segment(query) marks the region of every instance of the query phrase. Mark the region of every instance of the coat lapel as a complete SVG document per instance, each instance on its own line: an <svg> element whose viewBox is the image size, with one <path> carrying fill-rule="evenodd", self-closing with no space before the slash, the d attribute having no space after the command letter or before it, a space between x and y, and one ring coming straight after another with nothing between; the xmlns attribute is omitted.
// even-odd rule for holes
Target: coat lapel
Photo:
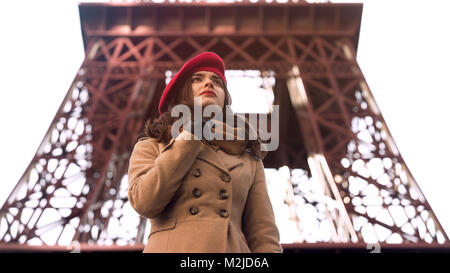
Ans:
<svg viewBox="0 0 450 273"><path fill-rule="evenodd" d="M225 164L223 160L221 159L216 151L216 147L212 147L206 144L205 145L205 149L202 149L202 150L197 157L197 158L206 162L212 165L221 170L221 171L229 174L229 173Z"/></svg>
<svg viewBox="0 0 450 273"><path fill-rule="evenodd" d="M229 155L222 151L219 151L220 147L215 145L210 145L206 144L204 149L199 153L198 158L201 160L205 161L221 170L222 171L229 174L232 170L240 165L244 165L240 155ZM225 155L222 154L225 153Z"/></svg>
<svg viewBox="0 0 450 273"><path fill-rule="evenodd" d="M238 156L228 156L224 157L224 164L229 172L230 172L237 167L241 165L243 165L243 160L242 160L240 155L236 155Z"/></svg>
<svg viewBox="0 0 450 273"><path fill-rule="evenodd" d="M212 119L211 121L215 123L214 130L214 134L222 135L222 139L214 139L207 141L208 145L214 152L216 158L220 161L222 166L229 172L238 166L243 165L243 161L240 156L245 152L248 142L245 140L238 140L237 137L241 135L245 135L245 128L237 127L232 127L228 124L221 121Z"/></svg>

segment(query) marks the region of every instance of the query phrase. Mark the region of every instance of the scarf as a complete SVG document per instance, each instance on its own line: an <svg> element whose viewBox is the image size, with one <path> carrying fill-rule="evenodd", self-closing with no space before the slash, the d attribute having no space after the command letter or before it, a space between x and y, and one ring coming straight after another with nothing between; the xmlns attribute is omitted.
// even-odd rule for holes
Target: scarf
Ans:
<svg viewBox="0 0 450 273"><path fill-rule="evenodd" d="M245 129L237 127L232 128L229 124L220 121L214 120L210 120L217 126L212 127L212 132L216 135L220 135L223 137L220 139L213 138L212 140L205 140L210 144L221 147L220 148L224 151L229 154L235 155L239 155L243 153L247 149L248 143L247 136L245 140L238 140L237 137L240 136ZM243 135L245 136L245 131Z"/></svg>
<svg viewBox="0 0 450 273"><path fill-rule="evenodd" d="M217 146L227 153L233 155L240 155L246 151L249 147L251 150L250 144L255 143L255 141L258 141L260 145L263 145L259 139L251 141L249 139L249 135L252 134L256 135L256 131L253 127L249 125L247 121L244 118L245 127L236 126L238 125L236 123L234 128L230 124L217 120L212 119L208 121L213 123L211 130L214 134L214 136L220 135L223 137L220 139L213 138L212 140L205 140L209 144ZM258 151L257 153L259 157L264 158L267 154L267 152Z"/></svg>

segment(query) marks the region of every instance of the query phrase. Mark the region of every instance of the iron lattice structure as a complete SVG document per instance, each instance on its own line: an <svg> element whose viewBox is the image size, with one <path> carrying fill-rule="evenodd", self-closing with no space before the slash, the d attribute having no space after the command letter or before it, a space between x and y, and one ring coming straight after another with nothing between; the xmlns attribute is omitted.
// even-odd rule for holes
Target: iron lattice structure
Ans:
<svg viewBox="0 0 450 273"><path fill-rule="evenodd" d="M127 171L130 154L145 120L158 116L157 105L167 78L187 60L204 51L214 51L223 58L228 70L258 70L266 88L273 91L275 104L280 105L280 145L278 150L270 153L264 163L266 167L279 169L286 173L287 191L285 201L298 231L297 244L285 245L285 249L301 248L303 243L427 243L431 245L448 244L448 238L406 165L397 148L358 65L356 59L362 4L313 4L288 2L284 3L207 3L83 4L79 5L86 56L43 141L21 179L1 209L0 220L0 239L3 248L17 244L40 245L67 245L76 242L98 245L141 245L145 240L146 220L137 216L127 200ZM320 227L327 226L327 237L313 239L305 224L311 221L303 212L315 210L315 220ZM268 84L270 76L275 84Z"/></svg>

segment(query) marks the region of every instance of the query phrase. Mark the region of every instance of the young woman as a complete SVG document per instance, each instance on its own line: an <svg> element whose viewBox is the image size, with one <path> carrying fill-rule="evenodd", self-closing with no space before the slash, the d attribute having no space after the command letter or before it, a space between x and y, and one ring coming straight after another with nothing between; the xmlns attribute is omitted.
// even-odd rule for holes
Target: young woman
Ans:
<svg viewBox="0 0 450 273"><path fill-rule="evenodd" d="M282 252L279 235L267 189L262 160L265 155L260 148L261 144L260 140L249 140L248 136L253 128L230 127L225 121L215 120L215 133L225 135L222 139L195 139L191 127L182 127L178 136L172 138L172 126L178 117L171 117L171 111L174 106L181 104L187 105L190 109L194 109L194 98L201 98L201 107L216 105L225 111L225 107L231 105L231 99L226 86L225 69L223 61L216 53L204 52L185 63L168 84L164 91L159 104L160 117L152 122L147 122L144 130L146 137L140 138L134 147L129 164L129 200L134 209L141 215L151 220L151 231L144 252ZM240 130L245 130L246 140L226 140L227 128L237 136Z"/></svg>

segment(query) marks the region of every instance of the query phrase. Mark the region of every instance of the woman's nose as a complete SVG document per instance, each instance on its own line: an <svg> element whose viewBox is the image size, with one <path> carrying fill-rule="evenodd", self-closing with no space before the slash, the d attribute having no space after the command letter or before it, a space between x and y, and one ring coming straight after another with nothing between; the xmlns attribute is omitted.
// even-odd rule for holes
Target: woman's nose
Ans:
<svg viewBox="0 0 450 273"><path fill-rule="evenodd" d="M210 79L206 79L206 80L205 86L209 86L207 85L212 86L213 86L213 81Z"/></svg>

